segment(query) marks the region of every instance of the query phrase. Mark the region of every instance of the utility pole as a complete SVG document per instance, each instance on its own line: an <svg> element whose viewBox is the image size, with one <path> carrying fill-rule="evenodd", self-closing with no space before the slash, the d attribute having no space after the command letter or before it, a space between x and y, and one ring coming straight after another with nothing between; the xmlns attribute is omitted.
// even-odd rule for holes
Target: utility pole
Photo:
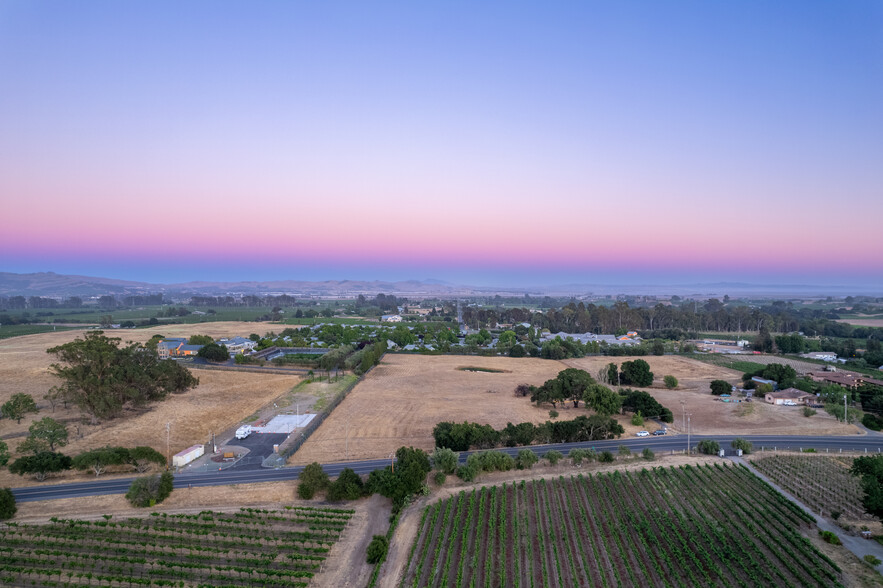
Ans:
<svg viewBox="0 0 883 588"><path fill-rule="evenodd" d="M848 423L847 416L847 395L844 395L844 423Z"/></svg>
<svg viewBox="0 0 883 588"><path fill-rule="evenodd" d="M171 464L170 445L170 431L171 423L167 422L166 426L167 438L167 463Z"/></svg>
<svg viewBox="0 0 883 588"><path fill-rule="evenodd" d="M349 416L346 421L346 431L345 452L345 458L348 462L348 438L350 421Z"/></svg>

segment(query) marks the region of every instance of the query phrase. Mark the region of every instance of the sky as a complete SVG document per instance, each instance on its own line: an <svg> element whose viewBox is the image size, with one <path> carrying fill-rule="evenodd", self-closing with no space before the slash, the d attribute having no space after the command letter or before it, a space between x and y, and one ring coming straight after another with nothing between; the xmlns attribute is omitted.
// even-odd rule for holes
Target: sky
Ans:
<svg viewBox="0 0 883 588"><path fill-rule="evenodd" d="M300 279L435 279L475 285L640 284L726 282L883 286L883 4L877 0L829 1L419 2L53 2L6 0L0 3L0 272L50 271L158 282Z"/></svg>

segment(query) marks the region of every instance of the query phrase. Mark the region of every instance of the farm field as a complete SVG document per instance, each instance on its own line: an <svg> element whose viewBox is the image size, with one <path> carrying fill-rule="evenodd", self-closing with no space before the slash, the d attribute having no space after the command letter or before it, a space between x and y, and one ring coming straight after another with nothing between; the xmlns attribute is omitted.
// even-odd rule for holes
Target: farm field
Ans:
<svg viewBox="0 0 883 588"><path fill-rule="evenodd" d="M521 383L541 384L566 367L560 362L533 358L515 359L502 357L434 356L388 354L353 390L292 457L292 464L304 464L316 461L324 463L345 460L347 440L349 460L385 457L404 445L430 450L434 447L432 430L439 421L476 421L503 428L508 421L541 423L548 419L549 408L536 408L525 398L514 397L514 388ZM499 372L465 371L456 368L469 366L503 370ZM581 410L561 411L562 418L586 413Z"/></svg>
<svg viewBox="0 0 883 588"><path fill-rule="evenodd" d="M468 491L426 507L419 525L419 531L397 583L401 588L426 586L624 586L842 586L841 569L800 534L817 532L810 517L744 468L717 464L618 472L507 484Z"/></svg>
<svg viewBox="0 0 883 588"><path fill-rule="evenodd" d="M718 354L710 354L706 356L700 356L702 361L725 367L733 365L752 364L759 366L775 363L792 366L798 374L804 374L811 371L819 371L823 369L826 364L822 362L817 363L789 357L781 357L773 355L746 355L730 356Z"/></svg>
<svg viewBox="0 0 883 588"><path fill-rule="evenodd" d="M57 519L45 525L12 525L0 529L0 581L5 586L48 585L180 585L262 586L269 588L308 587L355 512L351 509L296 507L278 510L244 508L232 513L205 511L194 514L157 513L141 518L93 520Z"/></svg>
<svg viewBox="0 0 883 588"><path fill-rule="evenodd" d="M822 411L810 418L804 417L798 407L774 406L761 401L754 401L750 403L724 403L716 400L710 393L710 382L715 379L721 379L735 384L741 380L741 373L722 366L679 356L649 356L641 358L649 363L655 378L654 387L647 389L661 404L672 410L675 421L668 427L675 431L684 432L684 409L691 414L692 432L696 434L733 434L738 435L771 434L800 435L808 434L825 435L842 435L859 434L860 430L854 425L840 423L833 417ZM562 361L569 367L577 367L595 375L604 366L613 361L619 365L630 358L596 356ZM668 390L661 385L662 377L668 374L674 375L679 381L678 389Z"/></svg>
<svg viewBox="0 0 883 588"><path fill-rule="evenodd" d="M838 319L836 322L841 322L856 326L875 327L883 327L883 315L874 315L872 316L856 316Z"/></svg>
<svg viewBox="0 0 883 588"><path fill-rule="evenodd" d="M861 524L867 524L878 520L866 512L862 506L862 492L859 478L848 473L854 458L813 455L772 455L755 458L751 460L752 465L774 482L800 500L815 512L831 519L832 510L842 513L843 519Z"/></svg>
<svg viewBox="0 0 883 588"><path fill-rule="evenodd" d="M67 454L107 445L148 445L166 454L165 424L171 423L171 446L173 453L196 443L206 442L213 431L217 434L228 429L293 388L302 378L293 375L261 374L227 371L193 370L194 375L201 381L197 387L183 394L175 395L144 410L92 426L81 422L79 410L57 406L53 412L43 395L58 381L47 372L53 358L44 350L80 337L83 332L69 331L19 337L0 341L0 404L16 392L31 393L40 408L40 413L27 415L19 425L8 419L0 420L0 437L5 437L12 451L23 436L34 421L46 416L67 422L70 433L70 443L61 450ZM254 323L208 323L201 325L177 325L147 330L108 331L109 335L140 342L146 341L156 332L170 337L204 334L216 337L248 334L263 325ZM5 469L0 472L0 486L20 486L32 483L31 479L12 475ZM51 481L66 481L67 474Z"/></svg>

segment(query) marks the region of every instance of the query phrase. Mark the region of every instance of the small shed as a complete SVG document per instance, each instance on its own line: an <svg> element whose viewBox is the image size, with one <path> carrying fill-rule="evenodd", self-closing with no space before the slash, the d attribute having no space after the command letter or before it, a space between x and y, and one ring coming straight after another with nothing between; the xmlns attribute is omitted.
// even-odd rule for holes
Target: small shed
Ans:
<svg viewBox="0 0 883 588"><path fill-rule="evenodd" d="M182 467L187 464L200 457L204 454L204 445L194 445L174 455L172 461L173 467Z"/></svg>

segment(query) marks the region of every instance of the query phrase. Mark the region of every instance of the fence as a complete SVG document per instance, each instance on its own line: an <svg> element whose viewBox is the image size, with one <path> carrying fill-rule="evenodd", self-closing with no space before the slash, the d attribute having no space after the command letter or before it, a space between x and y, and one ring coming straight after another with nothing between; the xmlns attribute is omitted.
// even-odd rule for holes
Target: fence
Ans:
<svg viewBox="0 0 883 588"><path fill-rule="evenodd" d="M186 366L192 368L206 370L235 371L258 373L290 375L302 375L307 374L310 370L306 368L285 368L273 367L251 366L238 366L216 365L201 364L193 363Z"/></svg>

